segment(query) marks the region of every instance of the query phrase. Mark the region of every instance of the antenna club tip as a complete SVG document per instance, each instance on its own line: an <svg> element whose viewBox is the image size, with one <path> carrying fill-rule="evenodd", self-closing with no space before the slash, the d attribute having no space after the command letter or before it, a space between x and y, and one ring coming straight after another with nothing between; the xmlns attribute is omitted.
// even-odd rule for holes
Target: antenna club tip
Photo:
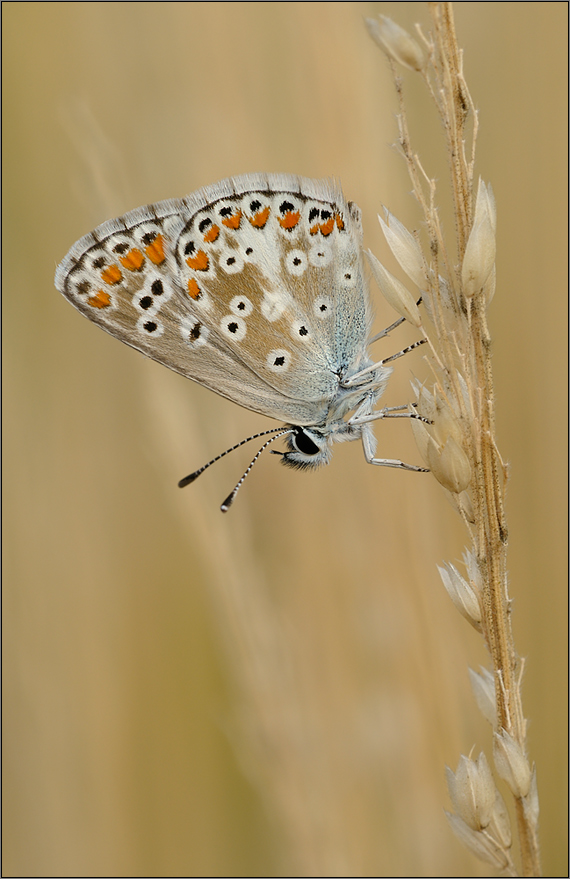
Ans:
<svg viewBox="0 0 570 879"><path fill-rule="evenodd" d="M182 488L192 483L196 478L199 474L200 470L185 477L178 482L178 488Z"/></svg>
<svg viewBox="0 0 570 879"><path fill-rule="evenodd" d="M224 501L220 506L221 512L226 513L232 505L236 493L235 489Z"/></svg>

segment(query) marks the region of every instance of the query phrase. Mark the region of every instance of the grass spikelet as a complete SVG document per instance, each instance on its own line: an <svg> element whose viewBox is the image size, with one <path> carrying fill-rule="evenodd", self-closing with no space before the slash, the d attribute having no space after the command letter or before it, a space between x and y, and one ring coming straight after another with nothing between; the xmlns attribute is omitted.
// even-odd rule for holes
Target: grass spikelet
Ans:
<svg viewBox="0 0 570 879"><path fill-rule="evenodd" d="M388 244L402 267L420 288L427 316L421 327L428 344L433 381L417 387L417 412L433 423L413 423L419 450L465 524L470 545L465 554L466 579L448 562L440 568L443 583L458 610L482 634L490 657L491 670L471 675L477 703L494 727L492 752L496 774L506 782L514 801L522 876L541 875L537 831L538 803L535 772L528 758L521 694L522 665L514 646L507 581L507 525L503 506L508 471L499 453L495 433L495 408L487 309L495 291L496 209L491 185L474 177L478 116L463 74L462 54L457 42L451 3L429 3L433 31L427 38L418 30L423 46L387 19L366 24L372 37L388 57L399 102L399 143L429 240L423 250L423 278L418 272L419 258L402 258L401 253L415 254L414 236L393 219L381 224ZM448 816L455 833L471 851L506 875L517 875L511 855L511 834L508 815L486 759L482 753L476 761L461 756L456 774L448 770L449 789L455 812ZM438 209L438 187L424 170L410 138L403 84L398 72L398 62L423 77L430 98L436 106L446 141L455 224L455 239L443 235ZM413 263L414 271L406 270L406 263ZM375 277L382 275L376 265Z"/></svg>

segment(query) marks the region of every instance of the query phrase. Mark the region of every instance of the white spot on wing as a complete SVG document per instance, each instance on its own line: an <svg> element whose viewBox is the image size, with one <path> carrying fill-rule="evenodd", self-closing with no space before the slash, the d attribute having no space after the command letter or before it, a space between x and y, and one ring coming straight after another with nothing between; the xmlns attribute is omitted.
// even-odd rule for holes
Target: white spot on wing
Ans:
<svg viewBox="0 0 570 879"><path fill-rule="evenodd" d="M230 301L229 306L230 311L239 316L246 317L253 311L253 305L247 297L243 296L236 296Z"/></svg>
<svg viewBox="0 0 570 879"><path fill-rule="evenodd" d="M272 371L278 373L283 373L287 371L291 362L291 353L284 349L273 349L267 356L266 361L268 368Z"/></svg>
<svg viewBox="0 0 570 879"><path fill-rule="evenodd" d="M223 317L220 323L220 328L223 334L230 340L236 342L240 342L245 338L247 330L246 322L242 318L232 314Z"/></svg>
<svg viewBox="0 0 570 879"><path fill-rule="evenodd" d="M270 322L277 320L284 312L287 306L285 299L276 292L267 292L266 290L264 298L261 304L261 311L264 317Z"/></svg>
<svg viewBox="0 0 570 879"><path fill-rule="evenodd" d="M137 322L137 331L143 336L149 338L158 338L162 336L164 332L164 325L154 317L144 313Z"/></svg>
<svg viewBox="0 0 570 879"><path fill-rule="evenodd" d="M307 268L308 262L306 254L301 249L296 249L289 251L284 260L287 271L294 276L301 276Z"/></svg>
<svg viewBox="0 0 570 879"><path fill-rule="evenodd" d="M309 261L313 266L322 267L329 265L332 259L332 248L325 242L319 242L311 246L309 253Z"/></svg>

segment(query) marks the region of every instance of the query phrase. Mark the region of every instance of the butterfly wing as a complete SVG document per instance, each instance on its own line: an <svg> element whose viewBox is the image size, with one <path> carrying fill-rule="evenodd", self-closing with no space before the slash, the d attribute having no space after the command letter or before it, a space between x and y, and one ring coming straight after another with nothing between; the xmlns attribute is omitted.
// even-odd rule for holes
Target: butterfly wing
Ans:
<svg viewBox="0 0 570 879"><path fill-rule="evenodd" d="M75 244L56 272L56 286L76 308L117 338L177 372L254 411L300 425L321 423L338 389L338 377L347 364L364 355L369 322L368 298L362 274L359 216L331 183L281 175L246 175L217 183L183 199L147 206L104 224Z"/></svg>

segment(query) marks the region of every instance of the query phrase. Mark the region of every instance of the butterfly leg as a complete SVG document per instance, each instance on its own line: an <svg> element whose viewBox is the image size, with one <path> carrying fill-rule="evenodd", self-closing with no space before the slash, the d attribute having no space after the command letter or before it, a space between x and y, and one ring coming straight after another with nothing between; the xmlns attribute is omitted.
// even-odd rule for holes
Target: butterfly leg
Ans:
<svg viewBox="0 0 570 879"><path fill-rule="evenodd" d="M369 423L364 423L361 428L361 437L364 453L367 463L371 464L418 472L429 472L429 469L408 464L396 459L386 459L374 457L377 442L372 429Z"/></svg>
<svg viewBox="0 0 570 879"><path fill-rule="evenodd" d="M396 407L385 407L381 410L373 412L363 412L361 406L355 413L355 415L350 418L348 422L351 426L357 426L384 418L410 418L422 421L427 424L433 424L430 420L414 412L407 411L408 407L405 405ZM411 404L413 407L417 404Z"/></svg>
<svg viewBox="0 0 570 879"><path fill-rule="evenodd" d="M372 344L382 338L386 337L392 331L398 327L405 322L406 318L400 317L399 319L379 333L370 339L368 344ZM419 307L422 301L422 297L420 297L415 304Z"/></svg>
<svg viewBox="0 0 570 879"><path fill-rule="evenodd" d="M370 373L380 371L385 365L414 350L427 342L427 339L420 339L393 355L368 366L341 382L342 388L349 388L362 383L362 378Z"/></svg>

